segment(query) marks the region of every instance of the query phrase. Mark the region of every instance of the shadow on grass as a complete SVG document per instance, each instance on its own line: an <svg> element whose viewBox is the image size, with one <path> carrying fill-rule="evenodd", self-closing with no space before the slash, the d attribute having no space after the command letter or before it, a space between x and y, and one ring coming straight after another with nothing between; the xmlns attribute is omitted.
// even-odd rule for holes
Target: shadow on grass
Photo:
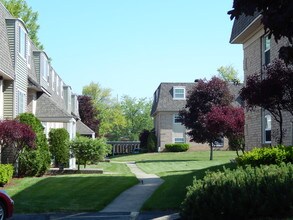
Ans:
<svg viewBox="0 0 293 220"><path fill-rule="evenodd" d="M194 160L196 159L188 160L182 160L178 159L180 160L172 159L174 160L168 160L161 159L157 160L141 160L136 162L137 164L142 163L159 163L159 162L161 163L166 162L170 162L174 163L179 162L192 162L201 161L199 160Z"/></svg>
<svg viewBox="0 0 293 220"><path fill-rule="evenodd" d="M74 175L59 176L40 178L31 178L31 182L27 181L29 178L24 179L12 187L17 187L18 184L28 184L25 189L17 191L12 197L15 203L15 213L30 213L63 212L98 211L102 209L107 205L123 191L138 183L138 180L132 176L115 176L93 175L89 176L83 175Z"/></svg>
<svg viewBox="0 0 293 220"><path fill-rule="evenodd" d="M226 168L235 169L237 165L229 163L219 165L197 170L175 171L166 172L161 178L165 181L155 192L147 201L144 205L142 209L146 211L153 210L179 210L180 206L186 195L187 191L186 187L192 185L194 178L198 179L202 179L207 171L218 171L218 170L222 171L224 167Z"/></svg>

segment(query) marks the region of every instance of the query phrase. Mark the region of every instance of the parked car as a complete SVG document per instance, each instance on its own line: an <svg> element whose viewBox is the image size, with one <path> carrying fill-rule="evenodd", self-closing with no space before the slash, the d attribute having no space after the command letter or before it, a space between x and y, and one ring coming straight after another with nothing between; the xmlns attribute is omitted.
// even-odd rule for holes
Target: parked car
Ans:
<svg viewBox="0 0 293 220"><path fill-rule="evenodd" d="M14 202L4 190L0 190L0 220L4 220L8 218L11 218L13 214L14 204Z"/></svg>

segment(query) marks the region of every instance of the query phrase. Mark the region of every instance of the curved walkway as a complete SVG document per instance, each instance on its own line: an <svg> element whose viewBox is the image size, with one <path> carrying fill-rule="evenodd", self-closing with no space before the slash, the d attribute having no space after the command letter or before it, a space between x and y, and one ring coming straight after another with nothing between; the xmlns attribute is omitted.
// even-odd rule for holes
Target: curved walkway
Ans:
<svg viewBox="0 0 293 220"><path fill-rule="evenodd" d="M133 213L138 212L144 203L152 194L164 181L156 175L152 174L148 174L139 169L134 162L128 162L127 165L130 169L133 174L139 179L140 183L128 189L122 193L111 203L100 212L131 212Z"/></svg>

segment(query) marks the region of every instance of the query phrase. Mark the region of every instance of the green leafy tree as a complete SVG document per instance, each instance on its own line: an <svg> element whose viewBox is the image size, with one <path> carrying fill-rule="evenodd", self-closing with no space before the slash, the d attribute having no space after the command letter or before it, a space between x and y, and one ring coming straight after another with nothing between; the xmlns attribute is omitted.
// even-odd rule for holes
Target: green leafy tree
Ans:
<svg viewBox="0 0 293 220"><path fill-rule="evenodd" d="M153 127L153 121L150 115L152 104L151 100L147 100L146 98L139 98L141 99L132 98L129 96L123 96L122 99L121 104L122 110L127 122L126 128L124 134L127 139L134 140L138 140L141 132L146 129L147 130L151 130Z"/></svg>
<svg viewBox="0 0 293 220"><path fill-rule="evenodd" d="M233 83L238 84L240 83L240 79L238 77L238 72L234 69L235 68L231 65L227 66L222 66L217 69L219 77L225 81Z"/></svg>
<svg viewBox="0 0 293 220"><path fill-rule="evenodd" d="M110 140L117 140L121 132L124 128L126 124L126 121L122 113L122 110L119 103L118 103L117 99L113 99L111 96L111 90L107 88L103 88L97 83L92 82L88 85L83 87L82 94L91 97L94 106L97 111L97 115L96 118L100 121L99 129L98 133L100 137L106 137Z"/></svg>
<svg viewBox="0 0 293 220"><path fill-rule="evenodd" d="M35 133L36 134L35 149L30 149L32 148L25 147L23 152L20 154L19 161L19 175L24 176L40 176L44 174L48 169L51 161L51 157L48 144L47 139L44 133L44 129L39 119L34 116L33 114L29 113L23 113L18 116L18 120L22 123L30 126Z"/></svg>
<svg viewBox="0 0 293 220"><path fill-rule="evenodd" d="M80 167L81 163L85 167L88 162L94 162L102 160L106 155L110 153L111 149L111 145L107 144L105 139L93 139L85 137L80 136L71 141L70 146L77 160L78 166L78 170L80 170Z"/></svg>
<svg viewBox="0 0 293 220"><path fill-rule="evenodd" d="M38 12L34 12L31 7L29 7L25 0L0 0L11 14L15 17L17 18L21 18L24 22L29 33L28 33L30 38L38 49L43 50L43 45L39 42L38 35L38 31L40 27L38 23L37 24L38 16Z"/></svg>
<svg viewBox="0 0 293 220"><path fill-rule="evenodd" d="M59 129L51 129L49 133L49 144L50 148L49 148L53 158L54 158L55 162L55 166L58 167L65 165L63 164L68 164L69 158L69 135L66 129L62 128L57 128Z"/></svg>

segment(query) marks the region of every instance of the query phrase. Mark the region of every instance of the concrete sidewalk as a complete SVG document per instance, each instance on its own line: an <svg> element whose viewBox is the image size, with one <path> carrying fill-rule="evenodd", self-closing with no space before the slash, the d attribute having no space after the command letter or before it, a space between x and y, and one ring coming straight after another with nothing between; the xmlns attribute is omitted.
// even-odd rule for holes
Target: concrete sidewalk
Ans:
<svg viewBox="0 0 293 220"><path fill-rule="evenodd" d="M129 212L138 214L140 209L144 203L152 194L164 181L156 175L152 174L147 174L138 168L134 162L128 162L127 165L140 181L140 183L130 188L122 193L111 203L100 212Z"/></svg>

